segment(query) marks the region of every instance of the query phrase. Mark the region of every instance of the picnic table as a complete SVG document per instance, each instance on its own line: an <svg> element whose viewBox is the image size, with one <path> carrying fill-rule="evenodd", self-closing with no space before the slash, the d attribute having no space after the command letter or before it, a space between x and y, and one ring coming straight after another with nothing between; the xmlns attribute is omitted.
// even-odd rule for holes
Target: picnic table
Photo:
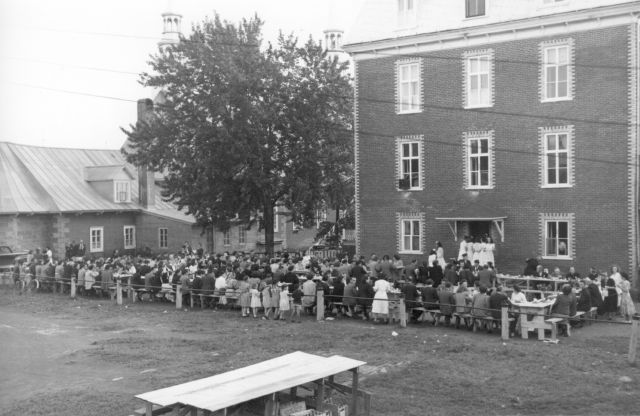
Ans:
<svg viewBox="0 0 640 416"><path fill-rule="evenodd" d="M241 406L250 403L255 405L256 399L264 408L258 415L273 416L286 413L282 409L306 409L306 401L300 401L296 393L296 388L311 383L315 386L315 395L312 399L314 413L300 413L304 414L329 415L328 409L331 405L325 402L325 392L330 389L351 395L351 403L348 407L350 415L369 415L370 394L358 389L358 368L367 363L340 356L323 357L298 351L246 367L205 378L137 395L136 398L145 401L145 407L136 413L148 416L173 411L176 415L195 414L215 415L248 414ZM333 377L344 372L352 372L352 381L350 386L337 383Z"/></svg>
<svg viewBox="0 0 640 416"><path fill-rule="evenodd" d="M553 325L545 321L551 307L554 303L556 299L546 299L541 301L523 302L514 304L514 306L520 314L520 320L521 334L523 339L528 339L528 331L538 331L538 340L544 340L544 330L553 330Z"/></svg>

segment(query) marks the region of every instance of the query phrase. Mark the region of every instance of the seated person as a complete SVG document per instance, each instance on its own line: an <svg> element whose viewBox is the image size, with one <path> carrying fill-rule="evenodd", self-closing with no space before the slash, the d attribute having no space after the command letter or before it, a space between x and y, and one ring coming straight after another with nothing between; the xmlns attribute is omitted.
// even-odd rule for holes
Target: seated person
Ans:
<svg viewBox="0 0 640 416"><path fill-rule="evenodd" d="M563 285L561 294L560 292L557 297L551 309L552 316L562 318L567 318L575 316L577 309L577 302L576 297L572 294L572 290L570 285ZM566 336L567 332L565 328L565 330L561 330L561 334Z"/></svg>
<svg viewBox="0 0 640 416"><path fill-rule="evenodd" d="M526 296L525 295L521 290L520 286L516 284L516 285L513 286L513 291L511 296L510 301L513 304L523 303L527 302Z"/></svg>
<svg viewBox="0 0 640 416"><path fill-rule="evenodd" d="M456 301L454 295L452 291L452 285L450 281L445 281L444 286L439 293L439 300L440 310L441 314L445 317L445 322L448 326L450 324L451 318Z"/></svg>
<svg viewBox="0 0 640 416"><path fill-rule="evenodd" d="M437 290L434 286L434 282L430 279L427 279L426 286L421 287L420 290L422 297L422 301L425 309L430 310L439 310L439 298Z"/></svg>
<svg viewBox="0 0 640 416"><path fill-rule="evenodd" d="M475 294L472 300L472 304L471 313L474 317L488 317L490 314L488 310L489 308L489 297L487 294L487 288L483 286L479 286L479 293Z"/></svg>

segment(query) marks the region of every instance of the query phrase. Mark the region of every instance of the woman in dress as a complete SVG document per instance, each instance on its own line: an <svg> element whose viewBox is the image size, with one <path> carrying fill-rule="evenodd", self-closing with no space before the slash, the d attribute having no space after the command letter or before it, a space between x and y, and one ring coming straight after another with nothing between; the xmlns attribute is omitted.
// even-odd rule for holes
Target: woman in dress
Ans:
<svg viewBox="0 0 640 416"><path fill-rule="evenodd" d="M355 285L355 279L347 276L343 296L343 301L342 299L343 304L347 310L346 312L347 316L352 317L354 312L354 308L356 304Z"/></svg>
<svg viewBox="0 0 640 416"><path fill-rule="evenodd" d="M389 310L388 297L387 292L390 292L391 286L387 280L386 281L386 276L382 275L375 283L373 289L375 293L372 306L372 311L374 319L374 322L378 322L378 319L385 319L386 323L390 322L389 321L389 315L388 317Z"/></svg>
<svg viewBox="0 0 640 416"><path fill-rule="evenodd" d="M487 264L491 263L495 268L495 251L496 247L495 244L490 236L486 238L485 251L485 253Z"/></svg>
<svg viewBox="0 0 640 416"><path fill-rule="evenodd" d="M264 311L264 315L262 319L270 319L270 315L273 307L272 305L271 286L272 278L268 278L263 281L264 285L261 291L262 304Z"/></svg>
<svg viewBox="0 0 640 416"><path fill-rule="evenodd" d="M436 247L436 259L438 263L443 270L446 265L446 262L444 258L444 250L440 241L435 241Z"/></svg>
<svg viewBox="0 0 640 416"><path fill-rule="evenodd" d="M480 252L479 257L481 267L482 266L486 265L487 263L486 240L487 239L483 237L481 238L480 239L480 247L479 245Z"/></svg>
<svg viewBox="0 0 640 416"><path fill-rule="evenodd" d="M242 312L242 316L245 317L249 316L249 310L251 306L251 301L250 286L248 282L248 277L245 275L243 275L240 280L238 290L239 296L239 300Z"/></svg>
<svg viewBox="0 0 640 416"><path fill-rule="evenodd" d="M481 239L479 238L475 238L475 240L473 244L472 245L472 253L471 262L474 263L477 259L480 263L482 261L481 256L482 246Z"/></svg>
<svg viewBox="0 0 640 416"><path fill-rule="evenodd" d="M260 297L260 293L258 290L258 284L254 283L253 283L250 288L250 292L251 298L250 305L254 319L255 318L259 317L257 315L258 309L262 306Z"/></svg>
<svg viewBox="0 0 640 416"><path fill-rule="evenodd" d="M636 313L635 306L631 297L630 292L631 285L629 279L628 275L625 273L621 273L622 280L618 287L621 293L620 298L620 312L626 321L631 321L632 316Z"/></svg>
<svg viewBox="0 0 640 416"><path fill-rule="evenodd" d="M289 296L288 283L278 283L279 288L280 286L279 309L280 309L279 314L279 320L286 320L286 314L290 309L290 301Z"/></svg>
<svg viewBox="0 0 640 416"><path fill-rule="evenodd" d="M468 236L464 236L460 243L458 256L457 259L458 261L463 260L463 254L467 253L467 244Z"/></svg>

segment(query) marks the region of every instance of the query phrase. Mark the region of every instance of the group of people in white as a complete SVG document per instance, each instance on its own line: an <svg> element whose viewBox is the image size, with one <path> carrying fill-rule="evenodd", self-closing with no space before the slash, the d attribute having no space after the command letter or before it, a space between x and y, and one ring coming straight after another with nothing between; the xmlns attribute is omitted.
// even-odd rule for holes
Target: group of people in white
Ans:
<svg viewBox="0 0 640 416"><path fill-rule="evenodd" d="M480 265L491 264L495 266L495 254L496 246L491 237L490 236L480 237L474 237L466 236L461 240L457 260L465 260L465 258L473 264L477 260L479 261Z"/></svg>

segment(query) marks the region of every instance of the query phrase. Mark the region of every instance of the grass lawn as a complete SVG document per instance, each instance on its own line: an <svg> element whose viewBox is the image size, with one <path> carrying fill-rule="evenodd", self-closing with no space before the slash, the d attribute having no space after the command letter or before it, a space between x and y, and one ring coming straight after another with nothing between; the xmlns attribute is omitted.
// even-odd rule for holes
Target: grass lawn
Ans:
<svg viewBox="0 0 640 416"><path fill-rule="evenodd" d="M337 354L365 361L361 386L372 394L372 415L640 415L640 370L626 363L630 326L600 322L574 331L571 338L562 338L559 344L546 344L536 340L511 339L504 344L498 334L477 333L423 324L401 328L397 325L376 325L358 320L342 319L318 323L310 316L300 324L242 318L238 311L178 310L170 303L140 303L118 306L106 299L70 299L62 295L42 294L18 296L9 289L0 290L0 415L127 415L142 405L133 395L208 376L252 364L298 350L321 355ZM619 381L622 376L631 377L631 382Z"/></svg>

